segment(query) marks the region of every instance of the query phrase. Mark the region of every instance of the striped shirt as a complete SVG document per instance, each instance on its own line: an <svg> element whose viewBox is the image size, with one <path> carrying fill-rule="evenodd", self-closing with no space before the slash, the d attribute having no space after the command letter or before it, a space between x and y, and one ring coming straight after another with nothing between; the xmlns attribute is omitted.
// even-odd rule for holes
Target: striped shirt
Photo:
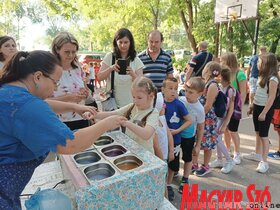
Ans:
<svg viewBox="0 0 280 210"><path fill-rule="evenodd" d="M148 53L148 49L142 52L138 55L144 64L143 73L144 76L152 80L160 93L162 85L164 79L166 78L168 74L172 74L173 72L172 60L169 54L168 54L164 51L161 49L159 55L155 61L154 62Z"/></svg>

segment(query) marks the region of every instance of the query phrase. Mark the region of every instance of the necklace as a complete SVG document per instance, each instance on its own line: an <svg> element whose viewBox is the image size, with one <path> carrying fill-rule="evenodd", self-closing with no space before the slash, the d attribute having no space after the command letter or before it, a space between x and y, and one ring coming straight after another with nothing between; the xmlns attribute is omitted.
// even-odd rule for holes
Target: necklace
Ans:
<svg viewBox="0 0 280 210"><path fill-rule="evenodd" d="M27 90L28 92L29 90L27 86L22 80L18 80L20 83L20 85L17 85Z"/></svg>

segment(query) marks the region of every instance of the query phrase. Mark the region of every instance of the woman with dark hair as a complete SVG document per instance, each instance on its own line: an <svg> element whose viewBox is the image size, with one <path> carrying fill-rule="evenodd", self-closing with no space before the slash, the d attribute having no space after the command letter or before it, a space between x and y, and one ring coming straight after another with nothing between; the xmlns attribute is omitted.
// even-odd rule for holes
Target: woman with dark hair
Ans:
<svg viewBox="0 0 280 210"><path fill-rule="evenodd" d="M68 102L78 103L84 105L86 98L91 94L88 94L89 89L86 86L83 80L82 74L82 70L78 62L77 56L77 52L79 49L79 45L77 40L71 33L67 32L60 32L54 39L52 43L52 52L58 59L63 69L62 75L60 79L60 84L54 92L52 99L61 101ZM89 126L89 121L85 120L80 116L72 112L64 113L59 115L60 120L62 121L72 130L83 128Z"/></svg>
<svg viewBox="0 0 280 210"><path fill-rule="evenodd" d="M29 181L36 167L42 163L47 155L51 151L61 154L71 154L79 152L88 148L105 132L120 126L120 125L126 118L118 116L113 116L100 121L94 125L83 129L72 131L63 123L55 115L64 112L75 112L86 117L90 111L91 117L97 113L94 108L73 103L69 103L52 100L44 100L52 95L57 86L63 71L57 58L49 52L43 51L34 51L29 53L25 52L18 52L8 63L4 69L4 73L0 81L0 168L0 209L11 210L20 210L21 206L19 197L25 187Z"/></svg>
<svg viewBox="0 0 280 210"><path fill-rule="evenodd" d="M1 36L0 39L0 77L1 75L1 71L3 67L12 56L17 52L16 43L14 39L12 37L8 36Z"/></svg>
<svg viewBox="0 0 280 210"><path fill-rule="evenodd" d="M111 74L114 70L114 94L118 107L122 107L128 104L133 102L131 91L131 86L136 77L143 75L143 69L144 65L141 61L136 54L133 36L129 30L125 28L120 28L116 33L113 40L113 51L106 54L102 62L100 71L98 74L99 81L106 80L106 89L107 91L111 89ZM125 59L127 63L126 74L120 74L120 67L117 63L119 59Z"/></svg>

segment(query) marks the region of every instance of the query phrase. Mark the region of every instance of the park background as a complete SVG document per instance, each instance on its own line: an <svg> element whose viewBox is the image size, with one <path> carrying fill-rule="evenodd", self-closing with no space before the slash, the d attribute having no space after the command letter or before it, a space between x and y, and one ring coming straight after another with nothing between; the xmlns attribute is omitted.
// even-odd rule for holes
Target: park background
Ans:
<svg viewBox="0 0 280 210"><path fill-rule="evenodd" d="M186 62L192 52L197 52L197 44L205 39L209 44L208 50L218 57L224 52L229 51L235 52L242 66L252 54L256 53L253 48L252 38L256 33L257 20L259 23L259 30L257 42L258 46L264 45L268 47L269 51L280 55L279 43L280 35L280 0L248 0L254 4L258 4L258 12L255 17L243 20L233 19L230 21L215 23L215 0L94 0L0 0L0 35L9 35L14 37L17 41L18 49L23 50L45 49L46 50L50 49L51 42L56 34L61 31L69 31L78 39L80 46L79 52L109 52L112 48L112 41L114 34L119 28L124 27L128 28L133 33L137 51L139 52L147 47L147 36L148 32L154 29L160 30L164 36L163 48L172 50L181 49L187 50L186 56L178 62L182 65Z"/></svg>

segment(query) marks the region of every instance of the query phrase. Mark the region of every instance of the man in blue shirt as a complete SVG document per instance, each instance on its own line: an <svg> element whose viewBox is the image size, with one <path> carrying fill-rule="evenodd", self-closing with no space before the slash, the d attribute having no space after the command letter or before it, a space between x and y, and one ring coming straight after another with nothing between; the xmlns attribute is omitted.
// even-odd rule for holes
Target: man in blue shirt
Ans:
<svg viewBox="0 0 280 210"><path fill-rule="evenodd" d="M163 36L161 32L157 30L154 30L149 33L148 38L148 49L142 52L138 55L141 60L144 64L143 73L144 76L152 80L156 87L159 92L161 91L163 81L166 77L171 78L173 78L173 71L172 60L169 54L165 52L165 51L161 49L161 45L163 41Z"/></svg>
<svg viewBox="0 0 280 210"><path fill-rule="evenodd" d="M204 41L199 44L199 49L198 47L199 52L197 55L193 56L189 63L189 67L190 66L187 70L185 83L187 81L188 81L191 76L202 76L202 71L206 64L211 61L213 60L213 55L209 52L207 51L207 47L208 45L206 41Z"/></svg>
<svg viewBox="0 0 280 210"><path fill-rule="evenodd" d="M250 104L253 103L254 96L256 91L258 77L259 75L259 71L257 66L259 55L262 55L267 53L267 51L266 47L262 46L261 48L260 46L260 54L258 55L253 56L250 60L249 65L250 77L249 81L250 87Z"/></svg>

